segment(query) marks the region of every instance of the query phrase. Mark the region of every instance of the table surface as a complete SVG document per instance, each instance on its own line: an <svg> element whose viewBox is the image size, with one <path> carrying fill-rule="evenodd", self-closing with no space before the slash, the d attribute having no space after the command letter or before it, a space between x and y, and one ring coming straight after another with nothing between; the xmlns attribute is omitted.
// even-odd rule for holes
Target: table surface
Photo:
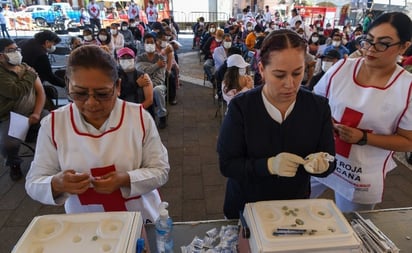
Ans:
<svg viewBox="0 0 412 253"><path fill-rule="evenodd" d="M399 248L401 252L412 252L412 207L407 208L402 208L386 209L363 212L359 212L363 218L371 220L388 238L392 240L395 245Z"/></svg>
<svg viewBox="0 0 412 253"><path fill-rule="evenodd" d="M371 220L387 237L391 239L402 252L412 252L412 207L408 208L398 208L359 212L363 218ZM173 231L174 247L175 252L181 252L181 246L189 245L196 235L203 238L208 230L215 228L219 229L224 225L237 225L239 220L211 220L208 221L178 222L174 223ZM149 224L145 226L147 234L151 252L157 252L156 247L155 228L153 224ZM354 217L354 214L344 214L348 220Z"/></svg>

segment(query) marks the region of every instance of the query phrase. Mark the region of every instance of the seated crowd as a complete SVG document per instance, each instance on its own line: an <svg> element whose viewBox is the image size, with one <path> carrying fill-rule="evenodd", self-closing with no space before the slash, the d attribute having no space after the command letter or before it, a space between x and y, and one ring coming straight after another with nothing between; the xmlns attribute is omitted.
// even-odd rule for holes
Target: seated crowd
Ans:
<svg viewBox="0 0 412 253"><path fill-rule="evenodd" d="M49 95L47 87L54 86L67 88L66 70L61 69L57 70L53 69L52 62L53 53L62 39L54 32L46 30L35 34L33 38L23 39L16 42L10 39L0 39L0 77L3 81L0 97L1 108L0 113L0 149L10 169L10 176L12 180L19 180L23 176L20 166L22 160L19 156L20 145L24 141L31 142L36 140L41 118L57 107L51 98L55 99L56 94ZM100 29L95 35L91 29L85 28L81 36L71 37L68 42L68 52L84 46L94 45L99 47L111 55L117 63L117 69L120 80L121 91L117 97L129 102L141 104L143 108L147 110L155 121L159 129L166 128L168 113L166 103L177 105L176 90L179 86L179 70L176 50L181 46L176 40L177 36L166 20L154 23L151 30L144 30L140 24L131 19L128 24L125 20L121 24L113 23L109 27ZM26 140L20 140L8 135L10 120L10 111L29 117L30 131Z"/></svg>
<svg viewBox="0 0 412 253"><path fill-rule="evenodd" d="M216 87L217 92L216 97L222 99L222 82L227 66L226 62L232 51L241 55L248 64L245 74L251 76L254 82L254 86L262 85L262 80L258 68L260 49L261 44L264 38L271 32L275 30L289 29L295 31L308 45L305 57L305 71L304 78L302 82L303 87L312 90L316 83L331 66L340 59L348 57L353 58L362 56L362 52L360 44L364 37L363 32L363 28L360 24L353 28L350 24L345 25L342 30L338 28L332 28L330 24L326 24L325 28L316 24L308 25L300 19L293 23L293 25L286 21L279 19L272 19L267 21L262 17L255 19L246 17L239 20L233 19L229 19L223 27L218 27L216 23L211 22L207 23L203 17L200 17L197 23L192 27L194 35L192 49L198 48L205 61L204 66L205 78L210 81L212 86ZM238 86L237 91L239 92L243 89ZM223 88L223 92L228 89ZM235 48L240 50L231 50Z"/></svg>

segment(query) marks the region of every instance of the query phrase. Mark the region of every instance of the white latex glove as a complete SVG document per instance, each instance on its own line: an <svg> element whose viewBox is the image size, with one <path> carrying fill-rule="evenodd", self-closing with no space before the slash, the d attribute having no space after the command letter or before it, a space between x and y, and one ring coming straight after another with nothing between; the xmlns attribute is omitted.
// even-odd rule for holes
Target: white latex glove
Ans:
<svg viewBox="0 0 412 253"><path fill-rule="evenodd" d="M278 175L284 177L294 177L296 173L298 166L305 163L305 160L299 156L296 155L291 153L283 152L284 153L280 153L274 157L270 157L268 160L268 166L269 172L273 175Z"/></svg>
<svg viewBox="0 0 412 253"><path fill-rule="evenodd" d="M320 174L326 172L329 167L329 162L330 162L334 161L334 157L329 154L325 152L317 152L319 153L314 153L307 156L305 159L304 167L307 172L314 174Z"/></svg>

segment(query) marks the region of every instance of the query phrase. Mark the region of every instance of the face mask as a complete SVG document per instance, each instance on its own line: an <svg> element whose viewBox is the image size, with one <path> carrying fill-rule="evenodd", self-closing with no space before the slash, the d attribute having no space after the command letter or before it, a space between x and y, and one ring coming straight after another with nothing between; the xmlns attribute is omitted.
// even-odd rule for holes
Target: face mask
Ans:
<svg viewBox="0 0 412 253"><path fill-rule="evenodd" d="M116 30L118 29L112 29L110 30L113 35L116 35L118 31Z"/></svg>
<svg viewBox="0 0 412 253"><path fill-rule="evenodd" d="M304 38L304 34L297 34L302 38Z"/></svg>
<svg viewBox="0 0 412 253"><path fill-rule="evenodd" d="M161 41L161 48L166 48L167 44L167 42L165 41Z"/></svg>
<svg viewBox="0 0 412 253"><path fill-rule="evenodd" d="M217 30L214 28L210 28L209 31L211 33L213 33Z"/></svg>
<svg viewBox="0 0 412 253"><path fill-rule="evenodd" d="M253 29L253 27L249 26L247 28L248 31L252 31Z"/></svg>
<svg viewBox="0 0 412 253"><path fill-rule="evenodd" d="M54 52L56 49L56 47L57 46L53 45L49 48L47 48L47 52L50 53Z"/></svg>
<svg viewBox="0 0 412 253"><path fill-rule="evenodd" d="M319 38L317 37L312 37L312 42L314 43L318 42Z"/></svg>
<svg viewBox="0 0 412 253"><path fill-rule="evenodd" d="M20 52L16 51L17 52L5 53L5 55L9 58L8 63L12 65L20 65L22 61L22 56Z"/></svg>
<svg viewBox="0 0 412 253"><path fill-rule="evenodd" d="M229 42L225 41L224 43L223 41L223 47L227 49L231 47L232 46L232 42Z"/></svg>
<svg viewBox="0 0 412 253"><path fill-rule="evenodd" d="M132 23L131 22L130 27L135 27L136 25L136 23Z"/></svg>
<svg viewBox="0 0 412 253"><path fill-rule="evenodd" d="M129 70L134 68L134 59L120 59L119 62L120 65L123 70Z"/></svg>
<svg viewBox="0 0 412 253"><path fill-rule="evenodd" d="M324 35L324 32L323 31L319 31L318 34L320 35Z"/></svg>
<svg viewBox="0 0 412 253"><path fill-rule="evenodd" d="M144 44L144 48L146 52L151 53L155 52L155 44Z"/></svg>
<svg viewBox="0 0 412 253"><path fill-rule="evenodd" d="M239 68L239 75L245 75L246 73L246 68Z"/></svg>
<svg viewBox="0 0 412 253"><path fill-rule="evenodd" d="M122 26L122 30L124 31L128 29L128 27L126 26Z"/></svg>
<svg viewBox="0 0 412 253"><path fill-rule="evenodd" d="M84 40L87 41L91 41L92 39L92 35L86 35L85 37L84 35Z"/></svg>
<svg viewBox="0 0 412 253"><path fill-rule="evenodd" d="M204 26L204 23L202 22L199 23L200 26Z"/></svg>
<svg viewBox="0 0 412 253"><path fill-rule="evenodd" d="M332 41L332 45L335 47L339 47L341 43L340 41Z"/></svg>
<svg viewBox="0 0 412 253"><path fill-rule="evenodd" d="M99 40L102 41L106 41L107 37L106 35L98 35Z"/></svg>
<svg viewBox="0 0 412 253"><path fill-rule="evenodd" d="M322 69L325 73L326 72L332 67L333 63L333 62L326 61L322 61Z"/></svg>
<svg viewBox="0 0 412 253"><path fill-rule="evenodd" d="M223 39L216 39L215 38L216 42L220 43L222 40Z"/></svg>
<svg viewBox="0 0 412 253"><path fill-rule="evenodd" d="M171 37L172 36L166 36L166 40L169 41L170 41Z"/></svg>

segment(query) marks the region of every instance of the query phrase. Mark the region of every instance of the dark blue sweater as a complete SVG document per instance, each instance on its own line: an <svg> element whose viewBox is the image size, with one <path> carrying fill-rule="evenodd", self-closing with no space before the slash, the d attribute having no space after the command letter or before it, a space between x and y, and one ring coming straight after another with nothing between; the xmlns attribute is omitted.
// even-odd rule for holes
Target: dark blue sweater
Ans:
<svg viewBox="0 0 412 253"><path fill-rule="evenodd" d="M267 167L267 159L282 152L287 152L295 154L304 158L310 154L323 151L335 156L332 119L327 99L301 89L298 93L294 108L284 122L280 124L273 120L267 112L262 99L262 86L248 92L239 94L231 102L221 128L217 146L221 173L228 179L224 207L224 212L227 218L239 218L239 210L243 210L245 203L267 200L299 199L308 198L310 194L310 174L306 172L303 166L299 167L295 177L282 177L270 174ZM324 177L332 173L335 168L335 163L330 163L328 171L317 176Z"/></svg>

